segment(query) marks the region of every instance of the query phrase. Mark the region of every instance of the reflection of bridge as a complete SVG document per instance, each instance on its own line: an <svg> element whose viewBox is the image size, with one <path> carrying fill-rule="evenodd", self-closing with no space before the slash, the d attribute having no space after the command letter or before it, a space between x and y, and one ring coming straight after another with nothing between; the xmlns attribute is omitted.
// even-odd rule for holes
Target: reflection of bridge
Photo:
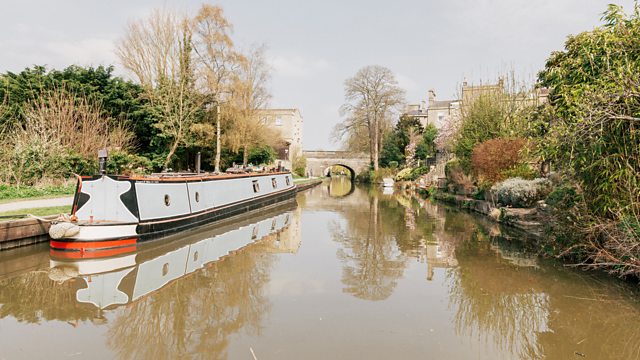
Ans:
<svg viewBox="0 0 640 360"><path fill-rule="evenodd" d="M369 168L370 158L368 154L345 151L310 151L306 150L302 152L307 162L307 173L312 176L323 176L328 175L328 169L334 165L340 165L349 169L353 176Z"/></svg>

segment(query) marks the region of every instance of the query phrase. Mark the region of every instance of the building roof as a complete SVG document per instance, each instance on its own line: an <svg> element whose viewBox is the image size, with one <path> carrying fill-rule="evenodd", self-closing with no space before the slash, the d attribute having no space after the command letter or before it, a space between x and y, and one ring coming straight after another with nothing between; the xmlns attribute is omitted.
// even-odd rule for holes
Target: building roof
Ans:
<svg viewBox="0 0 640 360"><path fill-rule="evenodd" d="M444 100L440 101L434 101L429 104L429 108L448 108L454 103L458 102L460 100Z"/></svg>

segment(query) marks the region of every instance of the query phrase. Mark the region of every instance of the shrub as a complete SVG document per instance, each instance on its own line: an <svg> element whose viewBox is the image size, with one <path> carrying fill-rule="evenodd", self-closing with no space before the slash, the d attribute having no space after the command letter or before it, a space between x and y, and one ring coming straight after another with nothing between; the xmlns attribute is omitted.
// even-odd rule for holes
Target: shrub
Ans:
<svg viewBox="0 0 640 360"><path fill-rule="evenodd" d="M129 175L135 173L148 173L152 168L152 161L145 157L124 152L118 151L112 151L109 155L107 166L107 172L111 174L116 174Z"/></svg>
<svg viewBox="0 0 640 360"><path fill-rule="evenodd" d="M273 162L276 158L276 152L272 147L267 145L252 147L249 151L248 159L249 163L258 165L265 164L269 164Z"/></svg>
<svg viewBox="0 0 640 360"><path fill-rule="evenodd" d="M429 172L429 168L428 168L424 166L419 166L421 167L413 168L408 168L400 170L396 176L396 181L411 181L415 180L420 177L420 176Z"/></svg>
<svg viewBox="0 0 640 360"><path fill-rule="evenodd" d="M540 173L534 169L527 163L520 163L514 167L506 170L502 172L503 179L520 177L521 178L531 180L535 179Z"/></svg>
<svg viewBox="0 0 640 360"><path fill-rule="evenodd" d="M306 168L307 164L306 159L304 156L295 156L292 161L293 172L297 175L301 177L305 177L306 175Z"/></svg>
<svg viewBox="0 0 640 360"><path fill-rule="evenodd" d="M548 205L558 209L569 209L573 207L580 199L576 188L572 186L568 185L561 185L554 188L547 197L545 201Z"/></svg>
<svg viewBox="0 0 640 360"><path fill-rule="evenodd" d="M371 183L373 178L373 170L364 170L358 174L357 175L355 179L357 183L358 182L368 184L366 183Z"/></svg>
<svg viewBox="0 0 640 360"><path fill-rule="evenodd" d="M475 191L473 182L470 176L465 173L462 166L458 160L450 160L445 166L445 174L447 178L449 185L449 191L460 194L467 195L471 194Z"/></svg>
<svg viewBox="0 0 640 360"><path fill-rule="evenodd" d="M410 176L410 180L412 181L418 179L420 176L425 174L429 172L431 168L424 166L421 167L418 167L412 170Z"/></svg>
<svg viewBox="0 0 640 360"><path fill-rule="evenodd" d="M411 176L413 169L409 168L405 168L398 172L394 179L397 181L407 181L411 180Z"/></svg>
<svg viewBox="0 0 640 360"><path fill-rule="evenodd" d="M527 180L520 178L512 178L499 183L495 185L491 188L492 197L494 201L504 206L523 207L529 207L539 200L545 199L550 192L551 188L551 183L546 179L539 178L532 180Z"/></svg>
<svg viewBox="0 0 640 360"><path fill-rule="evenodd" d="M518 139L496 138L481 143L475 146L472 153L471 160L472 170L479 180L486 180L493 183L505 179L505 172L509 170L523 165L522 160L521 151L527 143L524 139Z"/></svg>

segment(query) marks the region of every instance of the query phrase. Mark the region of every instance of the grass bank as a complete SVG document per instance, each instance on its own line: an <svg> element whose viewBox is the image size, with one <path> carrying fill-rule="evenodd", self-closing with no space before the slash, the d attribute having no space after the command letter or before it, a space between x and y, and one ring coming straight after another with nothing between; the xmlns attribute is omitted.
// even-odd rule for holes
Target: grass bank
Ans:
<svg viewBox="0 0 640 360"><path fill-rule="evenodd" d="M69 213L71 207L67 205L67 206L48 207L38 208L23 209L15 210L4 212L0 212L0 221L12 220L24 218L29 214L36 216L43 216L65 214Z"/></svg>
<svg viewBox="0 0 640 360"><path fill-rule="evenodd" d="M5 203L13 200L22 199L28 199L47 198L68 195L72 195L75 190L76 182L70 182L60 185L34 186L21 186L19 187L11 185L0 184L0 203Z"/></svg>

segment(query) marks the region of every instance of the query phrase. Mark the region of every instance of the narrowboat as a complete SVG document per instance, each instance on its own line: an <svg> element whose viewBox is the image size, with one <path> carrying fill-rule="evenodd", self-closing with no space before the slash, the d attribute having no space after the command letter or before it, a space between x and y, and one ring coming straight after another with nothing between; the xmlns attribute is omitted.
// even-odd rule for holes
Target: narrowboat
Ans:
<svg viewBox="0 0 640 360"><path fill-rule="evenodd" d="M88 177L79 177L70 218L52 225L49 231L51 249L61 251L91 252L100 251L102 255L121 253L123 249L134 249L139 243L168 236L168 235L272 205L294 197L296 191L290 171L264 173L232 174L156 174L145 176L129 176L99 175Z"/></svg>

